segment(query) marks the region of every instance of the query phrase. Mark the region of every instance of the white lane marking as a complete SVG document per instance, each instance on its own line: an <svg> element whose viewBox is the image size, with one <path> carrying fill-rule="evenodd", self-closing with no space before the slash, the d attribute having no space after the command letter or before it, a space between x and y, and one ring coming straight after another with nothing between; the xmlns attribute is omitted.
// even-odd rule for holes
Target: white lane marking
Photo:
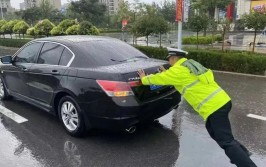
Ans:
<svg viewBox="0 0 266 167"><path fill-rule="evenodd" d="M18 123L21 123L29 121L25 118L17 114L6 108L1 105L0 106L0 113L1 113L6 116Z"/></svg>
<svg viewBox="0 0 266 167"><path fill-rule="evenodd" d="M261 116L253 114L248 114L247 117L253 118L266 121L266 117Z"/></svg>

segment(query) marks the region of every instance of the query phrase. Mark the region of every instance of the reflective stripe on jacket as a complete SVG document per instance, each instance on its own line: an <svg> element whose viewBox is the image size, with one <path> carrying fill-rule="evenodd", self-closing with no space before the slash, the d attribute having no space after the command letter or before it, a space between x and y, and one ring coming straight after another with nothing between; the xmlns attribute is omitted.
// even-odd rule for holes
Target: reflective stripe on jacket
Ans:
<svg viewBox="0 0 266 167"><path fill-rule="evenodd" d="M211 70L209 70L203 75L196 76L195 74L191 73L189 69L181 64L188 60L186 58L182 58L172 67L167 70L163 72L146 76L142 78L142 83L145 85L171 85L175 86L176 90L180 92L187 101L194 109L196 111L202 116L206 122L207 117L231 100L227 93L217 84L214 80L213 74Z"/></svg>

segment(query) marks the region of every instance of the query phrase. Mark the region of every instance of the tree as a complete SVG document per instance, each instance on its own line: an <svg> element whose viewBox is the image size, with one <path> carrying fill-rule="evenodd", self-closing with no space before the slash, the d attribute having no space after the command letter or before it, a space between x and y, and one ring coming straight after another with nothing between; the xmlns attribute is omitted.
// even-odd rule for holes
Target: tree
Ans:
<svg viewBox="0 0 266 167"><path fill-rule="evenodd" d="M41 21L35 25L35 33L39 35L46 35L48 37L50 33L50 32L55 26L54 24L47 19Z"/></svg>
<svg viewBox="0 0 266 167"><path fill-rule="evenodd" d="M68 28L74 25L75 25L79 24L75 21L77 20L73 20L68 19L61 21L58 26L59 27L61 28L64 33L65 33Z"/></svg>
<svg viewBox="0 0 266 167"><path fill-rule="evenodd" d="M190 16L188 24L189 24L189 27L192 31L197 33L197 50L198 48L199 42L198 40L199 32L205 29L207 29L208 23L208 17L204 14L200 14L202 15L198 15Z"/></svg>
<svg viewBox="0 0 266 167"><path fill-rule="evenodd" d="M70 27L66 30L66 34L69 35L79 35L80 29L80 25L74 25Z"/></svg>
<svg viewBox="0 0 266 167"><path fill-rule="evenodd" d="M131 20L132 18L133 13L130 9L130 6L128 1L123 1L119 3L119 6L117 14L118 18L117 18L118 20L116 21L120 22L125 19L126 20Z"/></svg>
<svg viewBox="0 0 266 167"><path fill-rule="evenodd" d="M217 29L218 23L214 20L216 19L210 19L209 22L208 26L208 30L211 31L212 35L212 48L213 46L214 40L214 36L217 31Z"/></svg>
<svg viewBox="0 0 266 167"><path fill-rule="evenodd" d="M32 27L28 29L26 33L28 35L30 35L34 37L35 39L36 35L37 35L34 27Z"/></svg>
<svg viewBox="0 0 266 167"><path fill-rule="evenodd" d="M162 39L161 40L161 35L166 33L170 30L169 29L167 22L163 17L159 16L155 18L154 17L155 25L154 29L155 27L154 32L154 33L159 34L160 40L159 39L160 43L160 47L161 47L161 43Z"/></svg>
<svg viewBox="0 0 266 167"><path fill-rule="evenodd" d="M152 34L154 32L155 22L152 22L150 17L147 15L145 15L138 19L137 20L134 24L133 27L133 29L137 34L142 35L146 37L146 42L148 47L149 35Z"/></svg>
<svg viewBox="0 0 266 167"><path fill-rule="evenodd" d="M41 14L42 16L40 9L37 7L32 7L34 8L30 8L23 11L19 11L21 12L21 15L22 19L31 24L32 27L35 23L35 22L41 19Z"/></svg>
<svg viewBox="0 0 266 167"><path fill-rule="evenodd" d="M7 22L6 20L0 20L0 35L4 35L3 36L5 39L5 34L2 28Z"/></svg>
<svg viewBox="0 0 266 167"><path fill-rule="evenodd" d="M171 23L175 23L176 17L176 3L177 2L173 1L164 0L163 5L160 10L161 15L165 18L164 19Z"/></svg>
<svg viewBox="0 0 266 167"><path fill-rule="evenodd" d="M20 21L16 20L12 20L6 23L6 24L1 27L1 31L6 34L10 34L11 39L12 39L13 29L13 27Z"/></svg>
<svg viewBox="0 0 266 167"><path fill-rule="evenodd" d="M20 16L18 12L12 12L10 11L5 14L5 19L8 20L17 20L15 19L20 20L21 18L21 14Z"/></svg>
<svg viewBox="0 0 266 167"><path fill-rule="evenodd" d="M57 9L53 9L49 14L48 19L53 22L55 23L59 23L63 20L67 19L68 17L62 12Z"/></svg>
<svg viewBox="0 0 266 167"><path fill-rule="evenodd" d="M260 30L263 30L266 26L266 13L263 13L254 11L250 13L251 14L245 15L243 16L243 20L244 24L247 28L252 29L250 28L254 29L254 36L252 52L254 52L255 48L257 32Z"/></svg>
<svg viewBox="0 0 266 167"><path fill-rule="evenodd" d="M198 9L201 12L206 12L208 13L210 17L215 18L215 10L216 8L223 9L228 5L231 0L193 0L192 2L192 6L194 9Z"/></svg>
<svg viewBox="0 0 266 167"><path fill-rule="evenodd" d="M29 25L24 21L20 21L16 24L15 25L13 28L13 32L16 33L18 33L19 34L19 38L20 38L20 34L22 34L23 35L23 39L24 38L24 34L26 34L27 30L29 27Z"/></svg>
<svg viewBox="0 0 266 167"><path fill-rule="evenodd" d="M222 20L221 24L219 24L220 27L219 28L222 32L222 42L223 40L222 47L222 51L224 51L225 42L226 43L228 42L225 41L226 33L231 30L231 21L227 19L223 21Z"/></svg>
<svg viewBox="0 0 266 167"><path fill-rule="evenodd" d="M89 34L90 32L90 35L99 35L100 33L99 29L97 27L93 26L90 28Z"/></svg>
<svg viewBox="0 0 266 167"><path fill-rule="evenodd" d="M80 23L80 27L79 32L80 35L87 35L91 34L90 31L90 30L92 27L93 26L92 23L91 23L87 21L84 21Z"/></svg>
<svg viewBox="0 0 266 167"><path fill-rule="evenodd" d="M81 17L82 15L83 20L90 20L94 23L98 23L99 24L101 20L103 20L104 17L106 12L106 6L100 3L99 0L81 0L79 1L72 1L70 6L70 10L71 10L75 13L80 13Z"/></svg>
<svg viewBox="0 0 266 167"><path fill-rule="evenodd" d="M66 34L69 35L99 35L100 33L100 31L94 26L89 22L88 21L84 21L77 25L74 25L70 27L66 30Z"/></svg>
<svg viewBox="0 0 266 167"><path fill-rule="evenodd" d="M66 34L64 30L63 32L63 29L61 27L57 26L55 26L50 32L51 35L53 36L57 36Z"/></svg>
<svg viewBox="0 0 266 167"><path fill-rule="evenodd" d="M149 35L153 34L151 33L156 33L160 34L165 33L168 31L168 27L167 23L163 17L153 14L150 13L150 15L146 15L142 16L139 18L137 20L133 25L131 29L131 33L132 32L137 35L142 35L146 37L147 47L148 45L149 39Z"/></svg>
<svg viewBox="0 0 266 167"><path fill-rule="evenodd" d="M41 0L40 6L39 8L41 13L41 17L42 19L46 19L50 17L48 16L51 16L51 14L54 9L53 5L51 4L49 0Z"/></svg>

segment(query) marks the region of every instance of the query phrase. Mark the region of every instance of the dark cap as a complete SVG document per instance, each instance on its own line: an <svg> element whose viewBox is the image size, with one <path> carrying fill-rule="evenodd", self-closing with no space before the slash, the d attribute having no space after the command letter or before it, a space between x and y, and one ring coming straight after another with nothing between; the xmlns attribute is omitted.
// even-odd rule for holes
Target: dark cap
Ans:
<svg viewBox="0 0 266 167"><path fill-rule="evenodd" d="M168 54L166 58L167 59L168 59L173 56L180 56L184 57L189 53L185 51L180 49L172 48L167 48L168 52Z"/></svg>

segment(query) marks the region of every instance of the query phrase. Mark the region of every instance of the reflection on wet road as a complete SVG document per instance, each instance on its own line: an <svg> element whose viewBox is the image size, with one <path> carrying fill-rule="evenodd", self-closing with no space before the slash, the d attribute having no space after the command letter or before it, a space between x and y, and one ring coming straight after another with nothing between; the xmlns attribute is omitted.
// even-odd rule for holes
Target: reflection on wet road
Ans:
<svg viewBox="0 0 266 167"><path fill-rule="evenodd" d="M209 137L202 120L191 108L185 101L182 101L177 111L173 111L160 119L160 123L156 123L140 128L135 134L131 135L123 133L95 130L89 133L86 138L79 139L71 137L65 133L63 128L56 118L42 111L23 102L14 100L10 101L5 101L1 104L10 110L28 119L29 121L19 124L0 113L0 166L3 167L71 167L104 166L109 167L113 166L134 167L138 166L151 167L204 167L208 166L227 167L233 166L218 145ZM253 154L252 159L261 167L265 166L266 162L266 121L256 119L247 117L247 114L254 114L266 117L266 78L240 76L216 73L217 79L232 97L234 105L230 117L234 134L237 139L250 149Z"/></svg>

